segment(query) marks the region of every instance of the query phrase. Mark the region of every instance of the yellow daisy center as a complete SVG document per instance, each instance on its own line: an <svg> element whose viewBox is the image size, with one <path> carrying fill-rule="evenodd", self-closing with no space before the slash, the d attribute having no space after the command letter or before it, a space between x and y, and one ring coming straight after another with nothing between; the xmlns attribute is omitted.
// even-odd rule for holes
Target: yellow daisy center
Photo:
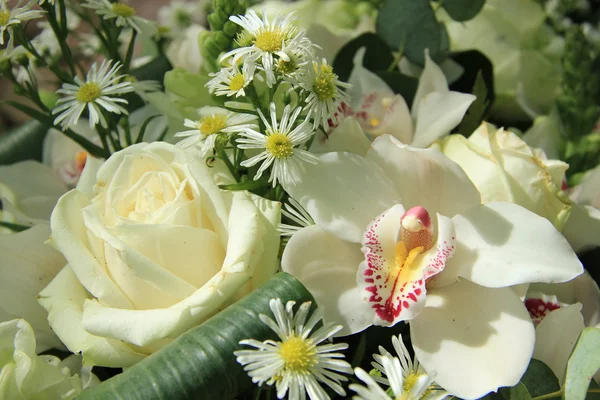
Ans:
<svg viewBox="0 0 600 400"><path fill-rule="evenodd" d="M256 47L266 52L273 52L280 51L282 47L282 42L284 38L283 32L279 30L275 30L273 31L264 31L257 34L254 43Z"/></svg>
<svg viewBox="0 0 600 400"><path fill-rule="evenodd" d="M282 342L279 350L279 354L285 364L285 368L297 373L308 373L309 368L313 367L316 363L316 347L306 340L299 337L293 336Z"/></svg>
<svg viewBox="0 0 600 400"><path fill-rule="evenodd" d="M11 15L9 10L0 10L0 26L4 26L7 25L10 20L10 17Z"/></svg>
<svg viewBox="0 0 600 400"><path fill-rule="evenodd" d="M315 68L317 75L313 83L313 90L316 95L318 99L323 101L330 100L334 98L336 94L336 87L335 82L337 77L333 72L332 67L328 65L322 65L319 72L315 65Z"/></svg>
<svg viewBox="0 0 600 400"><path fill-rule="evenodd" d="M76 100L80 103L88 103L93 101L100 97L101 93L101 88L97 83L93 82L87 82L82 85L79 89L75 95Z"/></svg>
<svg viewBox="0 0 600 400"><path fill-rule="evenodd" d="M220 114L215 114L210 116L204 117L199 121L199 130L203 135L208 136L219 132L227 126L227 116Z"/></svg>
<svg viewBox="0 0 600 400"><path fill-rule="evenodd" d="M275 157L280 159L290 157L293 153L293 146L292 142L289 137L283 134L279 133L273 133L267 137L266 150L270 153Z"/></svg>
<svg viewBox="0 0 600 400"><path fill-rule="evenodd" d="M293 59L290 59L290 61L286 61L282 59L277 63L277 68L278 72L285 74L290 74L297 70L297 66Z"/></svg>
<svg viewBox="0 0 600 400"><path fill-rule="evenodd" d="M116 2L112 6L112 10L116 15L121 17L128 18L133 17L135 14L135 9L125 4Z"/></svg>
<svg viewBox="0 0 600 400"><path fill-rule="evenodd" d="M231 80L229 84L229 89L233 91L238 91L245 87L245 80L242 74L238 72L238 74L234 76Z"/></svg>

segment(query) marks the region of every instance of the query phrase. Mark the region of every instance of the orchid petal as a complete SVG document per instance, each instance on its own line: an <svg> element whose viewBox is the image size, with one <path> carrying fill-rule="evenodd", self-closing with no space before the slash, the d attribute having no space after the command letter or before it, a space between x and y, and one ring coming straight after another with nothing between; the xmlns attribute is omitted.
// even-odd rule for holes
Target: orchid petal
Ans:
<svg viewBox="0 0 600 400"><path fill-rule="evenodd" d="M425 67L419 79L418 87L413 101L412 112L413 119L416 119L419 105L422 99L429 94L434 92L445 93L449 92L448 83L444 74L440 67L430 58L428 51L425 51Z"/></svg>
<svg viewBox="0 0 600 400"><path fill-rule="evenodd" d="M423 206L432 215L438 213L451 217L476 205L480 204L480 196L478 191L458 164L452 161L435 149L419 149L401 143L396 139L388 135L375 139L366 157L378 164L392 181L394 186L402 199L401 203L408 209L418 205Z"/></svg>
<svg viewBox="0 0 600 400"><path fill-rule="evenodd" d="M480 285L490 287L501 287L534 282L556 283L570 280L583 273L583 267L568 243L549 221L515 204L496 202L491 202L474 208L453 218L456 230L457 243L455 256L451 259L443 273L439 275L439 279L460 276L468 279Z"/></svg>
<svg viewBox="0 0 600 400"><path fill-rule="evenodd" d="M466 399L479 398L502 386L515 386L527 368L534 348L535 331L527 310L516 294L510 288L488 289L464 280L443 288L431 288L427 298L427 305L422 311L410 324L412 341L416 356L426 371L435 378L435 382L454 395Z"/></svg>
<svg viewBox="0 0 600 400"><path fill-rule="evenodd" d="M340 324L344 327L337 335L342 336L352 334L360 331L371 325L373 312L368 304L363 302L358 289L356 279L359 264L364 258L360 250L360 245L344 241L328 233L316 226L309 226L295 233L289 241L282 256L282 270L289 273L301 282L311 293L317 302L324 310L324 320Z"/></svg>
<svg viewBox="0 0 600 400"><path fill-rule="evenodd" d="M416 116L417 123L413 140L412 145L416 147L424 147L428 146L441 137L447 134L462 121L465 114L470 106L476 98L475 95L456 92L450 92L444 93L434 92L425 95L417 105Z"/></svg>
<svg viewBox="0 0 600 400"><path fill-rule="evenodd" d="M352 117L344 118L340 124L326 136L320 131L317 132L312 144L309 150L314 153L323 153L336 151L353 153L363 156L367 153L370 143L357 120Z"/></svg>
<svg viewBox="0 0 600 400"><path fill-rule="evenodd" d="M296 185L283 185L285 190L304 207L319 227L345 240L359 243L364 229L368 223L384 210L400 202L392 183L380 167L375 163L360 156L348 153L327 153L319 156L319 163L315 165L305 164L304 171L299 171L300 179Z"/></svg>
<svg viewBox="0 0 600 400"><path fill-rule="evenodd" d="M580 334L585 327L581 313L581 304L577 303L566 307L562 307L547 314L536 329L536 342L533 357L542 361L549 366L562 384L567 363L574 346L578 339Z"/></svg>

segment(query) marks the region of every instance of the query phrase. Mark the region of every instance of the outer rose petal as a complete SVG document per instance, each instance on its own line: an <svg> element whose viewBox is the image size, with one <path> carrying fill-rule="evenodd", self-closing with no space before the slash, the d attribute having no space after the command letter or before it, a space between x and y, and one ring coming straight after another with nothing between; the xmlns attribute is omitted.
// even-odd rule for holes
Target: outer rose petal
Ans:
<svg viewBox="0 0 600 400"><path fill-rule="evenodd" d="M337 335L344 336L358 332L370 326L372 322L373 311L368 304L362 301L356 281L357 272L359 265L364 258L360 249L360 245L344 241L324 231L317 226L310 226L301 230L292 236L285 249L282 258L282 269L297 278L312 294L319 305L324 308L324 320L340 324L344 327Z"/></svg>
<svg viewBox="0 0 600 400"><path fill-rule="evenodd" d="M517 384L528 366L534 348L535 334L533 324L525 307L511 288L490 289L482 287L467 281L460 281L443 288L431 288L427 298L427 305L417 317L411 321L410 326L415 354L427 372L435 377L435 382L454 395L466 399L479 398L502 386L513 386Z"/></svg>
<svg viewBox="0 0 600 400"><path fill-rule="evenodd" d="M566 307L562 307L547 314L542 321L536 328L536 342L533 357L542 361L548 365L557 377L561 385L564 379L564 374L567 364L569 358L574 346L578 339L580 334L585 327L581 313L581 304L577 303Z"/></svg>
<svg viewBox="0 0 600 400"><path fill-rule="evenodd" d="M380 213L384 210L400 202L392 183L381 168L376 163L354 154L346 153L327 153L319 156L319 163L315 165L305 164L304 170L300 175L300 182L295 185L284 185L284 189L305 208L320 228L348 241L360 243L365 226Z"/></svg>
<svg viewBox="0 0 600 400"><path fill-rule="evenodd" d="M401 267L398 271L397 258L397 239L401 224L401 218L405 211L401 205L397 205L383 213L371 222L365 231L362 249L366 259L361 263L357 276L357 281L364 301L370 305L374 313L373 324L383 326L392 326L401 321L414 319L425 305L426 287L426 279L440 272L444 267L446 261L454 253L454 230L450 218L438 215L438 237L432 248ZM406 259L411 259L409 254Z"/></svg>
<svg viewBox="0 0 600 400"><path fill-rule="evenodd" d="M583 206L574 204L571 209L571 213L568 218L563 229L563 233L576 252L580 253L595 247L600 246L600 210L591 206Z"/></svg>
<svg viewBox="0 0 600 400"><path fill-rule="evenodd" d="M67 265L44 290L38 296L40 304L49 312L48 319L52 328L69 350L74 353L83 352L85 365L101 365L111 367L131 366L147 356L137 352L122 342L117 340L103 338L95 336L85 331L82 325L84 301L92 297L81 284L69 266Z"/></svg>
<svg viewBox="0 0 600 400"><path fill-rule="evenodd" d="M431 216L437 213L451 217L480 203L479 193L460 166L452 161L435 149L419 149L403 144L396 139L388 135L376 138L367 154L367 159L372 160L380 166L392 182L402 200L401 202L407 210L417 205L425 207Z"/></svg>
<svg viewBox="0 0 600 400"><path fill-rule="evenodd" d="M449 261L445 270L436 280L436 284L451 281L460 276L487 287L503 287L525 283L540 282L551 283L564 282L574 278L583 272L583 267L568 243L549 221L515 204L494 202L476 207L453 218L456 230L457 246L455 256Z"/></svg>
<svg viewBox="0 0 600 400"><path fill-rule="evenodd" d="M36 296L54 277L64 266L66 262L61 254L45 243L51 233L48 225L37 225L22 232L5 235L0 235L0 322L20 318L26 319L35 331L38 354L53 347L63 348L62 344L51 330L47 320L47 312L37 303Z"/></svg>

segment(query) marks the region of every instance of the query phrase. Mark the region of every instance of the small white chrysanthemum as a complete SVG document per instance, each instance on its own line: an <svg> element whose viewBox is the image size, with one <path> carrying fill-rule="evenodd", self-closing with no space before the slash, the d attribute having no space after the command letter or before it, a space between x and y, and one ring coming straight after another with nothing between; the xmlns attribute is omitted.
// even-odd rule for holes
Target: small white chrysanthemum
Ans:
<svg viewBox="0 0 600 400"><path fill-rule="evenodd" d="M176 133L174 137L187 137L176 144L185 149L195 147L199 149L201 157L205 157L208 153L214 149L216 139L219 133L229 133L238 132L244 129L250 129L258 127L251 122L256 121L256 116L249 114L243 114L237 113L218 107L204 107L199 110L200 119L196 121L185 119L184 126L194 129Z"/></svg>
<svg viewBox="0 0 600 400"><path fill-rule="evenodd" d="M183 1L175 0L166 5L159 8L157 15L157 19L160 26L170 28L171 31L181 32L193 24L202 25L205 15L202 3L198 1Z"/></svg>
<svg viewBox="0 0 600 400"><path fill-rule="evenodd" d="M93 64L84 83L79 77L75 77L75 85L66 83L56 92L68 95L58 100L52 114L59 114L54 121L54 124L60 124L65 128L77 123L86 106L89 112L89 121L90 127L94 127L99 121L106 128L107 123L101 109L117 114L127 114L127 110L117 103L127 104L127 100L111 96L119 96L134 90L131 82L126 81L118 83L124 75L116 75L121 67L119 62L112 64L112 60L104 60L98 68L96 63Z"/></svg>
<svg viewBox="0 0 600 400"><path fill-rule="evenodd" d="M83 4L83 7L94 9L98 15L102 16L104 20L116 19L116 25L124 27L128 26L131 27L141 34L150 35L156 33L156 26L151 22L141 17L137 16L134 8L121 2L116 2L112 3L107 0L87 0L87 4Z"/></svg>
<svg viewBox="0 0 600 400"><path fill-rule="evenodd" d="M335 351L347 349L348 345L344 343L319 345L337 332L343 327L325 324L315 332L311 332L323 316L322 310L318 307L307 320L311 302L301 304L295 316L293 311L294 301L288 301L284 309L281 299L272 299L269 304L276 321L261 314L260 319L278 335L280 341L269 340L262 342L253 339L243 340L239 343L257 348L254 350L241 350L235 352L238 363L242 364L254 382L261 385L265 382L269 385L276 384L277 396L281 400L289 390L288 399L293 400L305 399L307 392L311 400L325 400L331 399L318 382L324 383L341 396L345 396L345 392L340 383L348 379L340 374L352 374L351 365L343 360L344 355Z"/></svg>
<svg viewBox="0 0 600 400"><path fill-rule="evenodd" d="M260 178L266 169L273 165L269 180L275 187L278 181L295 185L299 180L298 172L303 168L302 163L306 162L316 164L318 159L315 155L298 147L306 143L315 132L307 119L294 128L294 124L302 109L298 107L292 113L290 105L286 105L279 125L277 120L275 103L270 103L270 124L259 109L258 112L266 128L267 133L263 134L252 129L246 129L240 132L240 137L237 141L240 149L265 149L261 153L242 162L241 166L250 167L262 162L253 180Z"/></svg>
<svg viewBox="0 0 600 400"><path fill-rule="evenodd" d="M4 36L9 26L21 24L22 22L42 17L44 15L44 11L38 10L31 10L36 4L36 0L31 0L26 4L22 6L23 0L19 0L14 8L9 9L7 5L7 0L0 0L0 46L5 44ZM11 38L8 44L12 44Z"/></svg>
<svg viewBox="0 0 600 400"><path fill-rule="evenodd" d="M235 97L245 96L245 89L253 79L255 68L254 64L244 64L241 71L237 65L227 68L222 68L217 74L210 74L214 77L205 85L208 89L209 93L219 96L225 95L230 97L235 95Z"/></svg>
<svg viewBox="0 0 600 400"><path fill-rule="evenodd" d="M400 398L406 400L442 400L449 396L449 393L433 383L433 379L420 365L416 357L413 362L407 349L400 337L392 336L392 343L398 357L394 357L380 345L379 349L381 353L373 356L376 361L372 365L384 376L380 377L370 375L359 367L355 369L355 375L368 386L366 387L357 384L353 384L348 387L359 395L352 398L358 400L391 400ZM379 385L376 381L389 386L395 397L391 397Z"/></svg>
<svg viewBox="0 0 600 400"><path fill-rule="evenodd" d="M308 93L305 102L307 103L306 108L312 115L314 119L314 127L321 125L325 131L329 128L329 119L335 126L338 116L337 110L339 105L342 101L347 103L351 102L349 96L344 90L352 86L347 83L339 81L337 75L333 72L333 68L324 59L321 61L315 61L303 68L303 73L289 81L300 86L304 92Z"/></svg>
<svg viewBox="0 0 600 400"><path fill-rule="evenodd" d="M300 30L291 23L295 20L292 12L284 16L279 14L270 22L265 12L262 19L251 9L245 16L231 16L230 20L241 26L245 31L238 42L243 46L227 53L219 60L222 61L232 57L232 64L236 64L240 58L246 64L254 64L260 60L260 69L264 70L266 77L266 83L270 88L276 81L275 75L276 61L282 60L290 62L290 54L302 53L310 55L314 45L305 35L304 31Z"/></svg>
<svg viewBox="0 0 600 400"><path fill-rule="evenodd" d="M316 224L312 218L299 202L290 197L287 202L281 210L283 215L297 224L295 225L280 223L278 229L282 236L291 236L299 230L305 227Z"/></svg>

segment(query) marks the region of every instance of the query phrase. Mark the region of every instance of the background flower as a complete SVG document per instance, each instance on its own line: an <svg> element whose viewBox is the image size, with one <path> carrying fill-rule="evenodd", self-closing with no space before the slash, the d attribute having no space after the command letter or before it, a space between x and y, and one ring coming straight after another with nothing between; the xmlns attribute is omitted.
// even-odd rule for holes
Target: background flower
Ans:
<svg viewBox="0 0 600 400"><path fill-rule="evenodd" d="M129 366L217 312L223 307L267 280L277 270L279 204L241 192L221 192L215 184L207 166L176 146L159 142L134 145L113 155L102 165L95 159L89 159L78 186L59 200L51 219L53 241L69 263L40 294L40 302L49 312L49 321L55 332L72 352L82 352L87 365Z"/></svg>

